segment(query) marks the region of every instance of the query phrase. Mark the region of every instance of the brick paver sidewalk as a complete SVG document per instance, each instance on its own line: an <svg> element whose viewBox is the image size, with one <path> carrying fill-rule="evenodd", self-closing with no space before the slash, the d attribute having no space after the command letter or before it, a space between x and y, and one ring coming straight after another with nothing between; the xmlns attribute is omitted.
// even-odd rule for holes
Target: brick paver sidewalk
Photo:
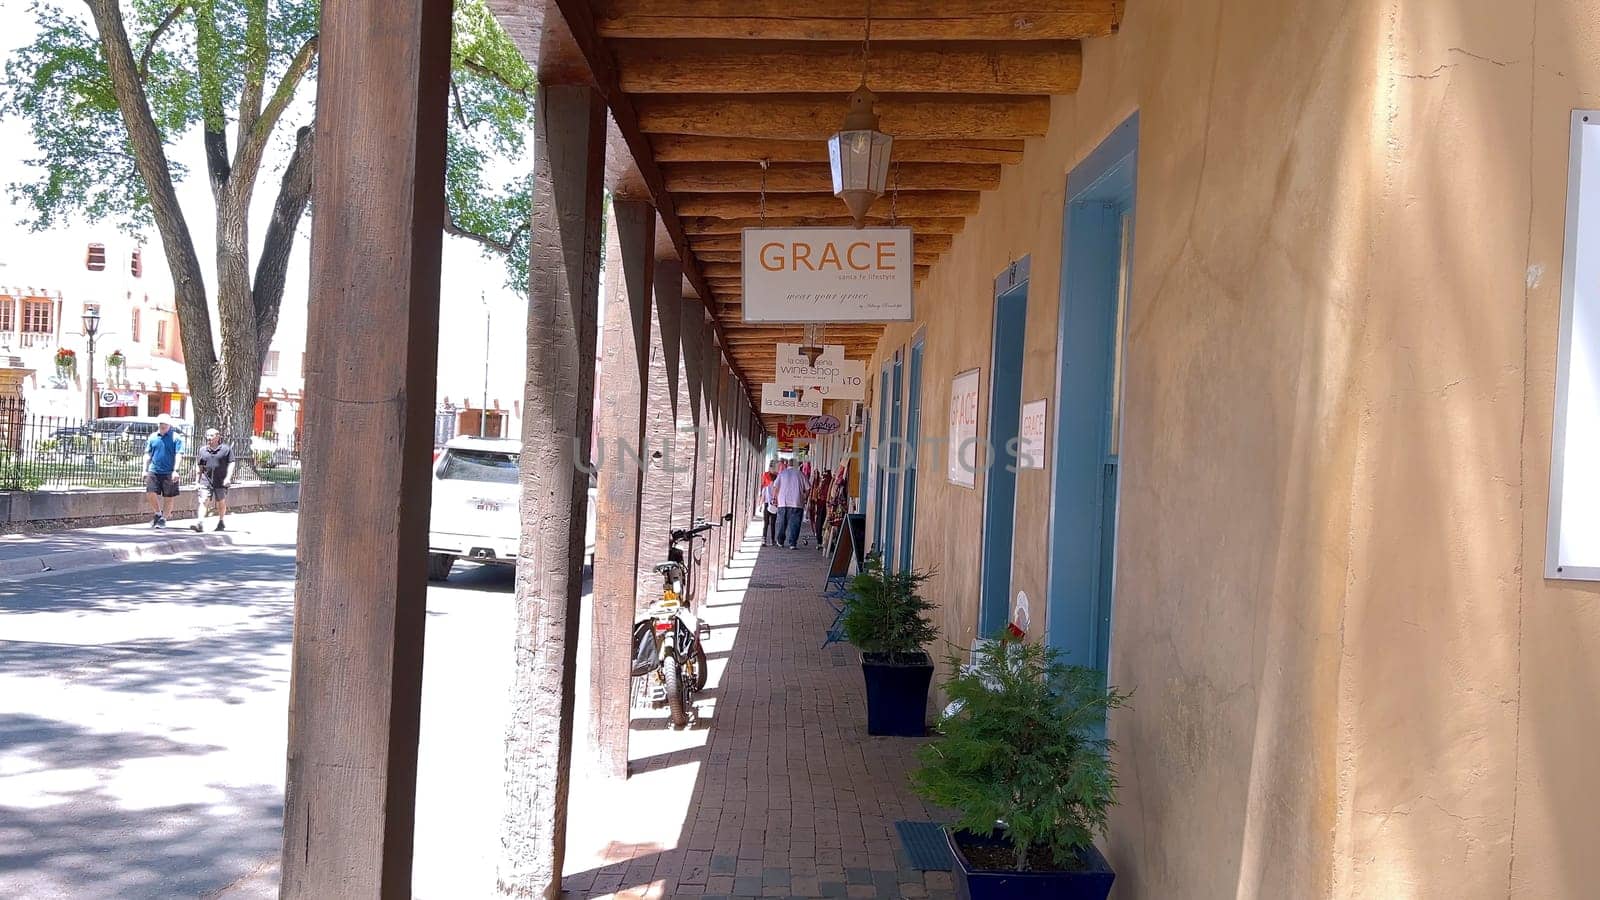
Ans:
<svg viewBox="0 0 1600 900"><path fill-rule="evenodd" d="M747 539L719 595L710 599L704 614L714 633L707 643L713 679L699 701L700 721L686 732L668 731L661 713L636 709L630 744L634 775L624 785L586 780L574 786L565 886L570 897L789 897L948 898L953 896L949 872L917 872L905 862L893 824L897 820L931 820L937 818L906 785L920 739L868 737L865 730L865 700L858 654L846 645L819 649L833 613L819 595L826 567L816 549L761 549L758 537Z"/></svg>

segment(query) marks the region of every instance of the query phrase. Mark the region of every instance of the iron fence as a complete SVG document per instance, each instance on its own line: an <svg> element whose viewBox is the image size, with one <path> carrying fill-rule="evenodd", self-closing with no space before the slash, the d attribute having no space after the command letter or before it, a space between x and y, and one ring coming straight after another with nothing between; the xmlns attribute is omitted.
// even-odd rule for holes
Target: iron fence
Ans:
<svg viewBox="0 0 1600 900"><path fill-rule="evenodd" d="M154 421L127 416L94 420L28 415L0 400L0 490L52 490L81 488L127 488L144 486L147 469L146 442L155 428ZM285 481L299 480L299 448L275 435L251 435L229 440L237 462L248 462L262 480ZM180 457L175 470L181 480L189 480L193 473L194 452L202 442L180 426ZM249 470L240 470L236 477L250 478Z"/></svg>

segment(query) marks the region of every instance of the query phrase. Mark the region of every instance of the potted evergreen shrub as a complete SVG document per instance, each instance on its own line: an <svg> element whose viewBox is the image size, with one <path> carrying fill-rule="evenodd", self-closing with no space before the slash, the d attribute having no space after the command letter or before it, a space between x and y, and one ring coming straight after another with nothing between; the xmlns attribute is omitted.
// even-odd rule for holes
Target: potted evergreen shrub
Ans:
<svg viewBox="0 0 1600 900"><path fill-rule="evenodd" d="M952 675L945 684L952 710L939 721L940 737L919 750L920 767L911 775L915 791L935 803L958 810L960 818L945 834L953 856L958 895L973 900L1050 898L1062 900L1105 900L1115 875L1092 841L1105 832L1107 812L1114 803L1117 782L1109 754L1112 744L1101 736L1107 710L1125 705L1129 695L1105 687L1099 671L1062 664L1053 648L1017 640L1008 634L991 643L969 667L951 658Z"/></svg>
<svg viewBox="0 0 1600 900"><path fill-rule="evenodd" d="M868 710L868 733L872 735L919 736L926 733L927 696L933 670L932 660L923 648L938 635L937 629L926 616L934 607L920 594L921 586L934 575L929 571L885 572L880 557L868 556L860 572L852 579L844 600L843 632L848 640L861 651Z"/></svg>

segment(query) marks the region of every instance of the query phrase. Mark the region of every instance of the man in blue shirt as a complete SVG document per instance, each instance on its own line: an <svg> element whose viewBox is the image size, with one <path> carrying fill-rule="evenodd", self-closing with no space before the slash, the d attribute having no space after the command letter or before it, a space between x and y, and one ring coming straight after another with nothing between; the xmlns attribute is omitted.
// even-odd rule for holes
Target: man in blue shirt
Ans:
<svg viewBox="0 0 1600 900"><path fill-rule="evenodd" d="M152 528L164 528L174 499L179 493L179 484L174 474L182 443L172 428L172 418L164 414L158 417L157 432L151 435L147 442L147 467L146 490L154 515Z"/></svg>

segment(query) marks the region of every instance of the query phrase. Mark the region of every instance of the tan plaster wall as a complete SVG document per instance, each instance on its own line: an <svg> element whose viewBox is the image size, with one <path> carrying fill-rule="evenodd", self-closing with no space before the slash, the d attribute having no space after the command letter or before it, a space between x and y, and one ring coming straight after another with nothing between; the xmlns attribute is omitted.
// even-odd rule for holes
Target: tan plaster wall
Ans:
<svg viewBox="0 0 1600 900"><path fill-rule="evenodd" d="M1054 101L1051 131L985 200L918 297L920 322L890 328L868 373L925 327L924 434L944 432L952 375L981 366L980 437L987 418L993 280L1014 258L1032 257L1023 400L1053 396L1065 174L1136 108L1141 118L1136 247L1128 342L1112 681L1138 690L1133 707L1112 720L1124 788L1107 845L1122 897L1588 897L1600 886L1600 702L1600 590L1541 579L1570 107L1600 105L1600 3L1408 0L1148 0L1130 6L1120 35L1087 43L1081 93ZM920 461L916 562L941 570L932 589L949 639L970 646L977 613L983 492L947 482L943 447L924 447ZM1013 588L1033 597L1034 633L1044 632L1050 471L1019 473Z"/></svg>

